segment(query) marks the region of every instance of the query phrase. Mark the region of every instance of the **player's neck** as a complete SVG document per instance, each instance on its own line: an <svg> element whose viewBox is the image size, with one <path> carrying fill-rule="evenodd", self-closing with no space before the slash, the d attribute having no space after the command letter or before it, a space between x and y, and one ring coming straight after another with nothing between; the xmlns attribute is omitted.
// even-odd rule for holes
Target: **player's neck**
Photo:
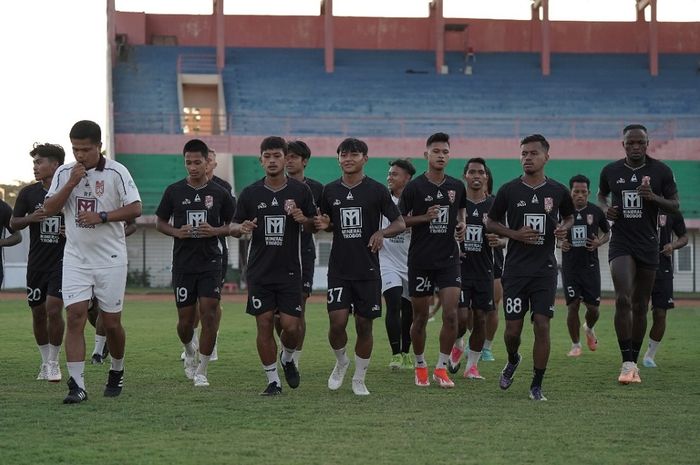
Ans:
<svg viewBox="0 0 700 465"><path fill-rule="evenodd" d="M190 176L189 175L186 179L188 185L189 185L196 188L204 185L208 183L208 178L205 176L196 180L194 179Z"/></svg>
<svg viewBox="0 0 700 465"><path fill-rule="evenodd" d="M400 198L403 191L403 188L402 188L398 190L392 190L391 193L394 197L399 198Z"/></svg>
<svg viewBox="0 0 700 465"><path fill-rule="evenodd" d="M273 188L277 188L281 187L285 185L287 181L287 176L282 172L274 175L267 174L264 179L264 184L269 187Z"/></svg>
<svg viewBox="0 0 700 465"><path fill-rule="evenodd" d="M343 183L348 186L354 186L360 183L364 178L364 171L360 171L355 173L343 173L342 180Z"/></svg>
<svg viewBox="0 0 700 465"><path fill-rule="evenodd" d="M625 162L625 164L633 168L637 168L640 167L646 163L647 159L646 153L643 157L638 160L632 160L628 157L626 157Z"/></svg>
<svg viewBox="0 0 700 465"><path fill-rule="evenodd" d="M445 178L445 174L444 170L437 170L430 167L429 167L425 174L428 179L429 180L434 183L438 184L442 182Z"/></svg>
<svg viewBox="0 0 700 465"><path fill-rule="evenodd" d="M288 177L296 180L302 182L304 181L305 177L304 171L301 171L294 174L288 173L287 174Z"/></svg>
<svg viewBox="0 0 700 465"><path fill-rule="evenodd" d="M52 181L52 177L48 178L46 178L40 181L43 189L48 191L51 185Z"/></svg>
<svg viewBox="0 0 700 465"><path fill-rule="evenodd" d="M531 174L524 173L521 177L522 182L530 186L535 187L545 182L546 178L543 171Z"/></svg>
<svg viewBox="0 0 700 465"><path fill-rule="evenodd" d="M487 193L480 189L478 190L467 189L467 199L472 202L478 202L483 200L487 197Z"/></svg>

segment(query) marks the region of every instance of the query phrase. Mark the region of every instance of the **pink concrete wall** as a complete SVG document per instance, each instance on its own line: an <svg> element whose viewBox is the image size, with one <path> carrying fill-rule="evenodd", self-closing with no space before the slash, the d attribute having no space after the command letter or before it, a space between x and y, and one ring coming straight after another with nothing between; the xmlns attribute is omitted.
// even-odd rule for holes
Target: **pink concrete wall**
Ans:
<svg viewBox="0 0 700 465"><path fill-rule="evenodd" d="M431 18L359 18L335 17L334 22L334 39L336 48L372 49L434 50L435 44ZM225 19L225 42L227 46L255 47L323 48L323 17L239 16L227 15ZM609 53L639 53L648 51L648 23L625 22L621 23L551 22L551 52ZM213 16L157 15L116 12L116 31L127 33L131 44L148 44L153 35L176 35L181 46L215 46L215 22ZM463 23L469 25L469 42L477 52L526 52L539 50L541 38L540 24L532 21L465 19L446 19L446 23ZM659 53L700 53L700 23L659 23ZM463 34L452 32L446 34L445 46L448 51L463 50Z"/></svg>
<svg viewBox="0 0 700 465"><path fill-rule="evenodd" d="M612 139L592 140L564 139L553 139L550 154L555 159L614 159L624 156L620 141ZM191 136L185 135L115 134L116 153L124 154L135 153L144 153L146 146L148 153L155 154L169 154L178 153L180 149ZM464 159L479 156L490 158L517 158L519 154L519 139L464 139L452 138L451 145L453 158ZM421 156L426 138L364 138L370 149L370 156L382 157L407 156ZM650 154L665 160L700 160L700 138L686 138L667 141L651 145ZM258 154L261 136L202 136L203 140L222 153L229 153L251 155ZM307 137L303 139L313 148L314 156L333 157L341 137Z"/></svg>

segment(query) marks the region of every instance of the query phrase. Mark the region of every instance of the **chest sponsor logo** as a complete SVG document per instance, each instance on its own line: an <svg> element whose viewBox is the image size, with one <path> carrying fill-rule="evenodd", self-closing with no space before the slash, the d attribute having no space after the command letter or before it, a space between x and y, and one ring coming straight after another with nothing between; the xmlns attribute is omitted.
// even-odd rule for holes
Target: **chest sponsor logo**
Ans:
<svg viewBox="0 0 700 465"><path fill-rule="evenodd" d="M449 220L449 206L439 206L438 215L436 218L432 219L429 225L429 232L435 234L443 234L447 233L448 226Z"/></svg>
<svg viewBox="0 0 700 465"><path fill-rule="evenodd" d="M207 222L207 210L187 210L187 223L197 228L201 224Z"/></svg>
<svg viewBox="0 0 700 465"><path fill-rule="evenodd" d="M85 229L94 229L96 225L87 225L79 223L77 218L79 213L84 212L97 212L97 199L93 198L77 197L76 200L76 216L75 221L77 227Z"/></svg>
<svg viewBox="0 0 700 465"><path fill-rule="evenodd" d="M482 252L483 236L483 226L479 225L467 225L464 243L466 252Z"/></svg>
<svg viewBox="0 0 700 465"><path fill-rule="evenodd" d="M104 180L100 180L95 182L95 194L97 197L101 197L104 193Z"/></svg>
<svg viewBox="0 0 700 465"><path fill-rule="evenodd" d="M665 227L667 222L667 215L663 214L660 214L659 217L659 224L661 227Z"/></svg>
<svg viewBox="0 0 700 465"><path fill-rule="evenodd" d="M60 226L61 220L60 216L53 216L44 219L40 223L40 241L43 243L58 243L60 234Z"/></svg>
<svg viewBox="0 0 700 465"><path fill-rule="evenodd" d="M636 190L622 190L622 196L623 218L630 219L636 219L642 217L642 199L638 194Z"/></svg>
<svg viewBox="0 0 700 465"><path fill-rule="evenodd" d="M206 209L210 209L213 207L214 203L214 201L213 196L209 195L206 195L205 198L205 207Z"/></svg>
<svg viewBox="0 0 700 465"><path fill-rule="evenodd" d="M529 227L538 232L539 234L535 245L542 245L544 242L544 237L546 229L546 214L524 214L524 224Z"/></svg>
<svg viewBox="0 0 700 465"><path fill-rule="evenodd" d="M265 225L265 244L271 246L282 246L283 244L286 220L284 215L265 215L264 219Z"/></svg>
<svg viewBox="0 0 700 465"><path fill-rule="evenodd" d="M587 233L587 227L584 225L576 225L571 228L572 247L585 247L586 243Z"/></svg>
<svg viewBox="0 0 700 465"><path fill-rule="evenodd" d="M362 238L362 207L347 207L345 208L340 208L341 232L343 238L348 239Z"/></svg>

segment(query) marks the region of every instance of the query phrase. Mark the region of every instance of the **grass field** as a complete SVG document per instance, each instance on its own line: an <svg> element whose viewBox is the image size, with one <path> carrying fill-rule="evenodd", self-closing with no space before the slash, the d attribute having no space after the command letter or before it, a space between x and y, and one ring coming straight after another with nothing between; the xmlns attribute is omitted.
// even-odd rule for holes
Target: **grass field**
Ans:
<svg viewBox="0 0 700 465"><path fill-rule="evenodd" d="M479 364L486 381L467 381L458 376L455 390L415 388L411 371L389 372L390 355L382 320L375 323L375 351L366 381L372 394L365 399L354 396L349 386L350 372L342 389L331 393L325 383L335 361L326 340L327 316L321 303L309 307L307 341L301 363L302 385L295 391L285 386L283 397L263 398L258 395L266 383L255 348L254 319L244 314L242 304L225 302L219 349L220 360L209 367L210 388L196 388L184 377L175 329L176 315L173 303L128 300L123 319L127 332L125 392L117 399L101 397L108 367L85 365L89 402L75 406L61 405L67 387L35 381L40 359L31 334L31 320L24 300L0 300L0 373L0 464L270 464L626 464L700 464L700 363L700 306L678 308L670 314L667 334L657 356L658 369L642 369L642 385L619 386L616 381L620 364L610 308L605 306L597 330L601 345L597 353L586 352L576 361L564 356L569 347L563 311L553 319L552 352L544 386L549 402L535 403L526 397L531 375L531 329L526 325L523 341L523 362L509 391L501 391L496 384L505 359L500 330L494 349L497 362ZM436 363L438 323L429 323L429 364ZM87 332L88 352L92 347L92 328Z"/></svg>

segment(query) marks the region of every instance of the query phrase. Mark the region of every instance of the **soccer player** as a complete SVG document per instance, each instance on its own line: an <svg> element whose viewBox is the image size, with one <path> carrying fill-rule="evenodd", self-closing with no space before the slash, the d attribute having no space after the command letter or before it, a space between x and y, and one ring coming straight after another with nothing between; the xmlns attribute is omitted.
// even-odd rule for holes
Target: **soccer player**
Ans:
<svg viewBox="0 0 700 465"><path fill-rule="evenodd" d="M637 362L646 331L648 305L659 262L657 223L659 213L674 214L679 213L679 203L676 184L671 169L663 163L647 155L648 135L645 127L637 123L624 127L622 145L626 153L625 158L611 163L604 167L600 175L598 201L608 219L614 222L609 248L609 262L615 293L615 328L623 362L618 380L619 384L641 383ZM608 195L612 201L608 205Z"/></svg>
<svg viewBox="0 0 700 465"><path fill-rule="evenodd" d="M364 167L368 160L368 148L366 142L353 138L347 138L341 142L337 149L338 161L342 171L342 178L325 185L319 204L320 214L315 217L315 228L334 232L328 267L328 290L327 307L330 323L328 338L337 360L328 381L328 388L335 391L341 387L350 362L346 354L347 334L346 329L350 313L354 314L357 336L355 348L355 370L352 381L352 389L355 395L370 395L365 383L366 371L369 365L373 344L372 328L373 320L381 316L381 279L378 252L382 247L384 238L392 237L404 231L404 222L387 188L364 174ZM382 214L391 222L387 228L380 228Z"/></svg>
<svg viewBox="0 0 700 465"><path fill-rule="evenodd" d="M493 308L498 311L486 312L485 333L485 339L480 360L485 361L496 361L492 351L492 346L498 326L499 318L499 310L503 295L503 290L501 280L503 270L504 258L503 250L507 243L507 239L501 238L499 247L493 248L494 264L494 277L493 286L494 290L493 303ZM493 177L490 168L486 166L487 183L486 188L489 196L493 195Z"/></svg>
<svg viewBox="0 0 700 465"><path fill-rule="evenodd" d="M688 241L687 229L682 214L668 215L660 212L659 217L659 245L660 249L659 264L651 296L653 321L649 336L649 345L643 359L643 365L648 368L653 368L657 367L655 360L656 352L665 332L667 310L674 308L673 295L673 250L679 249L687 245ZM674 241L672 234L677 235Z"/></svg>
<svg viewBox="0 0 700 465"><path fill-rule="evenodd" d="M156 230L173 238L173 287L178 315L177 333L185 348L184 372L187 378L193 380L196 387L209 387L207 375L208 366L215 344L219 321L217 310L221 293L222 251L219 236L228 234L230 221L233 215L233 202L231 194L218 184L209 180L206 174L209 152L207 145L199 139L191 139L183 146L183 157L188 176L166 188L156 212ZM198 307L202 329L198 347L193 343L194 323ZM199 350L199 364L196 356Z"/></svg>
<svg viewBox="0 0 700 465"><path fill-rule="evenodd" d="M547 400L542 391L542 383L550 352L550 320L554 314L557 279L557 263L554 253L555 239L564 239L573 222L573 203L567 188L559 183L545 176L544 168L549 158L549 143L541 134L526 136L521 142L521 163L524 174L505 184L499 189L487 219L487 230L509 239L506 259L503 272L504 304L506 324L504 338L509 360L501 373L499 384L502 390L511 386L515 372L522 359L519 350L525 316L530 310L534 333L533 358L534 371L529 395L532 400L541 401Z"/></svg>
<svg viewBox="0 0 700 465"><path fill-rule="evenodd" d="M584 328L588 349L594 352L597 348L598 341L593 328L599 317L601 282L598 255L598 248L609 241L609 224L601 209L588 201L590 181L586 176L578 174L570 179L569 185L575 210L574 224L560 244L562 252L562 280L568 312L567 317L567 326L573 344L566 356L577 357L581 355L579 307L582 301L586 308Z"/></svg>
<svg viewBox="0 0 700 465"><path fill-rule="evenodd" d="M446 174L445 170L450 157L449 135L437 132L428 138L424 155L428 162L428 170L408 183L402 193L399 206L407 227L413 227L408 256L409 282L413 311L411 335L415 357L415 384L422 387L429 386L428 370L424 354L430 297L437 287L442 307L442 323L439 356L432 378L443 388L453 388L454 384L447 374L447 365L452 346L457 337L457 310L461 285L459 249L458 242L464 239L465 225L466 190L461 181Z"/></svg>
<svg viewBox="0 0 700 465"><path fill-rule="evenodd" d="M69 404L87 401L84 378L85 352L84 329L88 311L88 304L94 295L99 304L111 355L111 366L104 394L108 397L118 396L123 389L125 334L121 319L127 272L127 254L123 223L141 215L141 200L135 184L128 170L118 162L105 158L101 153L101 129L95 122L84 120L74 124L69 134L75 161L58 168L44 203L44 212L47 217L55 215L63 208L66 222L66 242L63 259L62 293L67 312L65 347L69 378L68 382L69 392L63 402Z"/></svg>
<svg viewBox="0 0 700 465"><path fill-rule="evenodd" d="M0 199L0 287L4 279L3 266L2 248L13 246L20 243L22 239L19 231L15 231L11 228L10 223L13 213L12 208L7 203ZM4 237L4 229L9 233L8 237Z"/></svg>
<svg viewBox="0 0 700 465"><path fill-rule="evenodd" d="M65 324L62 313L63 303L61 294L63 255L65 240L63 215L59 214L49 217L44 212L43 203L52 181L55 171L64 163L65 155L64 149L57 144L35 144L29 153L33 160L33 170L36 183L26 186L19 192L15 205L11 222L11 228L17 232L29 226L30 236L30 244L27 267L27 301L32 312L34 336L42 358L41 368L36 380L47 380L51 382L59 382L62 376L58 359L63 337Z"/></svg>
<svg viewBox="0 0 700 465"><path fill-rule="evenodd" d="M485 319L487 314L495 310L493 306L493 271L494 267L493 248L501 246L500 238L496 234L486 233L484 223L494 200L485 187L487 183L486 164L484 158L472 158L465 164L463 175L467 187L466 196L466 228L465 239L460 245L462 251L461 258L461 289L458 310L458 329L457 340L451 349L448 369L452 374L459 370L461 354L465 352L463 336L467 333L468 320L472 321L466 368L463 376L468 379L480 380L484 378L479 374L478 365L485 337Z"/></svg>
<svg viewBox="0 0 700 465"><path fill-rule="evenodd" d="M411 341L410 336L410 329L412 322L412 307L409 294L408 279L408 250L410 242L411 231L407 228L404 232L386 240L379 252L382 286L382 291L386 304L386 311L385 324L392 355L389 367L394 370L402 368L414 369L412 357L409 353ZM389 162L389 169L387 179L387 185L391 194L392 201L398 205L401 194L405 186L416 172L415 168L408 159L397 159ZM382 228L386 228L390 223L386 217L382 217Z"/></svg>
<svg viewBox="0 0 700 465"><path fill-rule="evenodd" d="M302 312L302 293L301 232L303 227L312 229L316 209L311 191L306 184L285 175L285 157L288 152L288 144L282 137L271 136L264 139L260 147L260 161L266 176L245 188L241 193L230 233L236 237L252 233L246 275L248 287L248 299L246 312L255 316L257 329L257 350L269 383L261 395L270 396L281 394L282 390L276 362L277 348L274 336L274 315L278 312L281 328L280 341L282 346L281 363L287 383L293 390L299 386L300 376L293 359L298 342Z"/></svg>
<svg viewBox="0 0 700 465"><path fill-rule="evenodd" d="M302 267L302 314L299 320L300 325L298 343L294 352L294 362L298 366L302 352L306 329L305 318L306 302L312 291L315 267L316 251L312 232L303 227L301 239ZM315 204L318 205L323 188L323 184L304 175L311 155L310 149L306 143L300 140L288 142L288 150L285 160L285 166L288 177L295 179L308 185L311 190ZM277 334L281 334L281 328L278 315L275 319Z"/></svg>

